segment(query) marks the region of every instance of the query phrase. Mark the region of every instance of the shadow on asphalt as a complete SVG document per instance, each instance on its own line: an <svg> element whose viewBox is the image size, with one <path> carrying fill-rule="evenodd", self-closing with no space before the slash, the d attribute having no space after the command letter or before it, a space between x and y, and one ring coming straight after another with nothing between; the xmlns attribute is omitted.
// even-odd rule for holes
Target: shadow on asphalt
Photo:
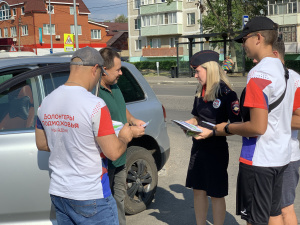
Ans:
<svg viewBox="0 0 300 225"><path fill-rule="evenodd" d="M192 225L196 224L193 202L193 193L192 189L189 189L184 186L178 184L174 184L169 186L171 191L165 189L158 186L156 192L155 201L151 204L149 208L154 209L160 212L153 212L148 215L154 216L158 220L170 225ZM239 225L234 216L226 212L226 215L224 225ZM209 198L209 206L207 218L207 224L209 225L213 224L213 220L211 202Z"/></svg>

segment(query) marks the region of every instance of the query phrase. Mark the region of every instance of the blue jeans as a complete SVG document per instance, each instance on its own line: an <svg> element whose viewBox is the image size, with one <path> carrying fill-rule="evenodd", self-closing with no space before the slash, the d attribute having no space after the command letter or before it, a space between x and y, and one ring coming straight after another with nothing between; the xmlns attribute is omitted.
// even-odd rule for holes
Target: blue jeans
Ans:
<svg viewBox="0 0 300 225"><path fill-rule="evenodd" d="M119 225L118 218L117 208L116 203L112 195L106 198L101 199L87 200L74 200L52 195L50 195L52 203L55 206L57 223L59 225Z"/></svg>

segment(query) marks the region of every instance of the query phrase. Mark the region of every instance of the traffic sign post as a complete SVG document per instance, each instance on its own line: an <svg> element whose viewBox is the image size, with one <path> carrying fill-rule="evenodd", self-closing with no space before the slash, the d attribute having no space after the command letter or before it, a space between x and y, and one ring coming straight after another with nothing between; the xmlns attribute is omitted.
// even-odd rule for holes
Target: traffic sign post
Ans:
<svg viewBox="0 0 300 225"><path fill-rule="evenodd" d="M249 20L249 16L247 15L243 15L243 27L242 27L243 29Z"/></svg>
<svg viewBox="0 0 300 225"><path fill-rule="evenodd" d="M17 51L14 45L12 44L10 48L9 52L16 52Z"/></svg>
<svg viewBox="0 0 300 225"><path fill-rule="evenodd" d="M245 76L245 52L244 47L242 52L243 56L243 61L242 59L243 67L243 76ZM249 16L247 15L243 15L243 23L242 27L243 29L249 20Z"/></svg>
<svg viewBox="0 0 300 225"><path fill-rule="evenodd" d="M74 51L74 35L72 34L64 34L64 50L65 52Z"/></svg>

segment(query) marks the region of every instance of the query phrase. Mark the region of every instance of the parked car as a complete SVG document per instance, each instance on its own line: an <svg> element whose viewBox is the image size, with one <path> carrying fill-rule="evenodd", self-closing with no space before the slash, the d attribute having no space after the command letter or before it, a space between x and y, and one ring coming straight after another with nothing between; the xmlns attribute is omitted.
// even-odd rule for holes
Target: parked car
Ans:
<svg viewBox="0 0 300 225"><path fill-rule="evenodd" d="M69 74L69 65L70 57L50 56L41 56L37 57L25 57L0 60L0 174L1 180L0 203L0 224L20 224L20 222L28 224L49 224L56 223L54 209L51 203L48 191L51 171L48 166L49 153L37 150L35 143L35 136L34 132L37 110L43 99L56 88L66 82ZM166 116L164 108L157 98L149 85L135 66L129 63L122 62L122 69L123 75L119 79L118 83L123 94L129 111L136 117L146 122L151 121L146 129L143 137L135 139L128 144L127 165L127 193L125 201L126 214L135 214L144 210L153 200L156 190L158 179L158 171L165 165L170 153L170 145L166 127ZM92 93L98 95L99 83Z"/></svg>

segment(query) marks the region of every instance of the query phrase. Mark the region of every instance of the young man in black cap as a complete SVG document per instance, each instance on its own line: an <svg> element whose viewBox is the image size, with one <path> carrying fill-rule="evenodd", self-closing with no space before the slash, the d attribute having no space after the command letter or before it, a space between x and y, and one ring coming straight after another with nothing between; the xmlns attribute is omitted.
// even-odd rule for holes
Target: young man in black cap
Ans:
<svg viewBox="0 0 300 225"><path fill-rule="evenodd" d="M298 223L297 218L294 207L294 202L296 195L296 188L298 184L299 180L300 154L298 135L298 131L300 128L300 75L296 72L290 69L289 70L289 75L293 82L294 86L294 93L295 93L293 106L292 129L292 137L290 141L290 147L292 151L291 160L288 166L284 172L283 177L282 196L281 203L283 220L285 225L297 225ZM284 64L285 48L284 43L282 39L278 37L278 40L274 43L273 48L273 52Z"/></svg>
<svg viewBox="0 0 300 225"><path fill-rule="evenodd" d="M241 33L235 40L242 43L246 53L249 58L255 59L259 62L248 74L247 84L244 104L240 107L248 107L250 111L250 120L242 123L225 123L219 124L215 127L217 134L224 135L237 134L243 136L243 145L241 150L239 172L237 186L237 214L247 221L248 224L283 224L281 213L281 203L282 182L283 172L290 161L291 151L289 147L289 143L291 136L292 103L293 101L292 84L290 80L285 78L285 70L281 62L273 53L272 46L278 37L277 25L271 20L266 17L255 17L248 22Z"/></svg>
<svg viewBox="0 0 300 225"><path fill-rule="evenodd" d="M111 193L107 171L107 158L114 160L118 159L125 151L128 143L132 138L132 132L127 122L116 137L109 111L103 100L95 96L91 92L100 79L100 74L103 69L103 59L97 50L89 47L85 47L76 51L73 55L70 64L70 74L67 82L50 93L43 101L38 110L38 115L36 129L36 144L39 150L50 151L49 167L52 172L51 175L49 191L53 205L55 206L57 223L59 225L78 224L88 224L115 225L119 224L118 219L116 203Z"/></svg>

